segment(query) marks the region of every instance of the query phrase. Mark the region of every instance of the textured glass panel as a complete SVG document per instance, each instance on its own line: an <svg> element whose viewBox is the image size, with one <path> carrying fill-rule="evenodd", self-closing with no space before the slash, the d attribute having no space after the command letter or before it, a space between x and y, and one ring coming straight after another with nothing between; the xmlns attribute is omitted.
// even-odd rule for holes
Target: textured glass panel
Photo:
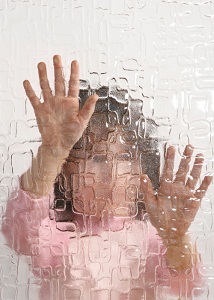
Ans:
<svg viewBox="0 0 214 300"><path fill-rule="evenodd" d="M0 6L0 174L0 300L41 300L46 299L63 300L119 300L203 299L214 300L213 282L214 274L213 253L214 249L213 230L213 183L210 175L213 171L214 132L213 67L213 22L214 10L212 1L102 0L2 0ZM58 129L51 131L52 115L44 121L35 113L23 87L23 81L28 79L42 104L49 91L44 80L39 84L37 64L45 61L51 89L54 95L60 83L52 62L54 54L61 54L65 87L68 94L72 60L79 60L80 79L79 106L83 109L89 97L96 93L99 97L93 114L82 136L69 148L73 135L70 124L63 121ZM71 112L68 103L58 96L60 104L55 114L65 119ZM50 147L42 145L42 129L51 129L45 139L57 142ZM62 142L64 148L56 146L61 127L66 135ZM175 154L174 167L172 159L174 150Z"/></svg>

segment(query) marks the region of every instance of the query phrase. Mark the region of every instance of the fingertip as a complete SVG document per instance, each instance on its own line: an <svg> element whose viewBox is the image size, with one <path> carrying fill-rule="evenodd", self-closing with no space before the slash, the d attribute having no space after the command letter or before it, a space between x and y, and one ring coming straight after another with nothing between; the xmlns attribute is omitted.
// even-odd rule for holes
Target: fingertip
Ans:
<svg viewBox="0 0 214 300"><path fill-rule="evenodd" d="M205 177L209 182L210 180L210 184L212 182L213 178L213 173L207 173L205 176Z"/></svg>
<svg viewBox="0 0 214 300"><path fill-rule="evenodd" d="M100 97L96 94L91 95L88 99L89 101L89 104L95 104L93 103L97 104L96 103L99 98Z"/></svg>
<svg viewBox="0 0 214 300"><path fill-rule="evenodd" d="M23 83L23 85L24 87L29 84L29 81L28 80L24 80Z"/></svg>
<svg viewBox="0 0 214 300"><path fill-rule="evenodd" d="M197 153L196 157L204 157L204 154L202 153Z"/></svg>
<svg viewBox="0 0 214 300"><path fill-rule="evenodd" d="M194 148L191 144L187 144L183 152L183 158L187 159L191 159L194 149Z"/></svg>
<svg viewBox="0 0 214 300"><path fill-rule="evenodd" d="M54 55L53 58L53 63L56 64L60 63L61 61L61 56L59 55Z"/></svg>
<svg viewBox="0 0 214 300"><path fill-rule="evenodd" d="M192 144L188 144L186 147L186 149L190 151L194 151L194 146Z"/></svg>
<svg viewBox="0 0 214 300"><path fill-rule="evenodd" d="M72 90L72 84L78 85L78 91L80 86L79 77L79 65L77 60L75 60L71 62L71 67L70 65L71 70L70 77L69 85L71 90Z"/></svg>
<svg viewBox="0 0 214 300"><path fill-rule="evenodd" d="M195 161L201 163L199 162L203 163L204 161L204 155L202 153L198 153L195 158Z"/></svg>
<svg viewBox="0 0 214 300"><path fill-rule="evenodd" d="M140 178L141 183L144 185L148 183L149 178L147 174L142 174Z"/></svg>
<svg viewBox="0 0 214 300"><path fill-rule="evenodd" d="M141 178L148 178L148 175L147 174L143 174L142 173Z"/></svg>
<svg viewBox="0 0 214 300"><path fill-rule="evenodd" d="M93 95L95 100L97 101L99 98L99 97L96 93Z"/></svg>
<svg viewBox="0 0 214 300"><path fill-rule="evenodd" d="M45 67L45 63L43 62L39 62L37 66L38 70L43 70Z"/></svg>
<svg viewBox="0 0 214 300"><path fill-rule="evenodd" d="M77 60L73 60L71 63L71 69L75 69L79 67L79 64Z"/></svg>
<svg viewBox="0 0 214 300"><path fill-rule="evenodd" d="M176 149L175 148L174 146L170 145L167 150L168 154L171 155L175 154Z"/></svg>

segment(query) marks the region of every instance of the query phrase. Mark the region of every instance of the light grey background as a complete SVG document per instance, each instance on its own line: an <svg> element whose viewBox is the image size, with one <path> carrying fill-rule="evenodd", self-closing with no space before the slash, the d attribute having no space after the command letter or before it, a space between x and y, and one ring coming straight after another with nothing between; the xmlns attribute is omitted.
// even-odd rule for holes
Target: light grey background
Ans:
<svg viewBox="0 0 214 300"><path fill-rule="evenodd" d="M4 213L9 192L17 186L17 176L21 174L30 166L32 155L36 153L40 138L33 111L29 102L26 98L22 84L23 80L29 79L38 95L40 91L37 72L37 62L46 61L50 80L53 84L53 72L52 55L58 54L62 55L65 75L68 79L70 68L70 63L74 58L79 60L81 73L80 78L89 80L92 87L116 84L128 90L131 97L142 99L142 95L148 97L143 109L145 116L154 118L160 126L160 136L167 137L169 144L175 145L181 155L186 144L190 143L195 146L195 153L202 152L206 157L202 175L213 171L214 129L214 100L213 96L214 76L214 6L213 1L194 0L190 1L126 0L24 0L0 0L0 164L1 187L0 192L0 216ZM213 210L213 197L214 187L212 186L203 201L199 212L192 228L193 234L197 239L198 249L202 256L207 275L204 276L210 289L208 299L213 299L214 293L212 288L214 273L213 255L214 245ZM0 256L0 281L7 281L15 291L17 299L23 299L22 291L30 275L25 257L18 257L6 247L2 236L0 244L1 249ZM9 280L7 273L9 269L13 279ZM180 155L175 158L178 164Z"/></svg>

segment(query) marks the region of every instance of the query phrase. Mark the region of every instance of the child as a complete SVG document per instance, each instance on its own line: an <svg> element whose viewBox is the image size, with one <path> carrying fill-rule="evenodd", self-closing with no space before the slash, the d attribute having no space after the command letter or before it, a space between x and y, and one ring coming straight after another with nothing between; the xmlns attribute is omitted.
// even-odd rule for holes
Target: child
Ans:
<svg viewBox="0 0 214 300"><path fill-rule="evenodd" d="M167 299L169 294L173 297L191 297L195 286L199 289L203 287L202 281L197 277L196 266L198 262L197 252L187 233L200 205L200 202L212 180L212 176L205 176L199 188L196 189L203 163L203 154L197 155L189 177L189 166L194 149L190 144L185 148L183 158L174 177L174 169L175 148L171 146L167 149L163 171L159 181L159 151L156 137L151 138L155 123L151 120L146 120L140 111L141 102L136 100L125 101L125 99L117 101L107 95L93 95L88 98L80 110L79 105L79 69L77 61L72 62L67 97L60 56L54 56L55 86L55 95L53 95L47 79L46 67L44 63L38 64L39 76L44 102L40 102L28 81L24 82L25 91L34 109L42 139L42 143L30 169L21 176L20 184L21 188L15 202L9 201L3 229L9 244L19 253L32 256L32 265L35 276L51 278L51 283L48 287L43 279L41 287L41 299L48 299L53 291L61 299L142 299L143 295L149 299ZM48 197L55 185L53 206L55 215L51 214L49 218L49 202ZM15 214L17 223L10 232L8 227ZM53 279L58 283L56 291L52 285ZM22 234L15 231L22 226ZM94 113L96 102L98 114Z"/></svg>

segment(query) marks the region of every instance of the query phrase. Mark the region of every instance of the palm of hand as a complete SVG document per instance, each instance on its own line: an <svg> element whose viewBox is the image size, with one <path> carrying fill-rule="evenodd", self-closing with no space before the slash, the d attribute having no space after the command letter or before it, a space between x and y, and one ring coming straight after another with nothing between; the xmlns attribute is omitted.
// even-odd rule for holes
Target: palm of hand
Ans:
<svg viewBox="0 0 214 300"><path fill-rule="evenodd" d="M35 114L37 119L38 127L42 137L43 144L52 145L62 145L70 148L74 143L80 139L86 126L86 122L78 115L79 111L78 106L74 104L80 101L77 99L52 97L51 101L51 105L44 102L35 108Z"/></svg>
<svg viewBox="0 0 214 300"><path fill-rule="evenodd" d="M40 83L44 100L43 104L35 94L28 80L24 82L24 87L27 95L30 100L34 110L37 121L38 127L42 137L42 141L43 145L54 146L60 146L70 148L79 140L82 135L93 112L98 96L94 95L88 98L85 104L81 110L79 108L79 101L78 97L79 93L79 70L77 61L73 61L71 67L71 73L70 77L68 94L66 97L65 84L62 71L61 57L55 55L54 60L55 84L55 95L53 95L47 77L47 73L45 64L41 62L38 66Z"/></svg>
<svg viewBox="0 0 214 300"><path fill-rule="evenodd" d="M177 240L183 236L184 236L195 217L200 205L200 201L203 197L208 187L212 180L212 176L206 176L202 182L200 187L194 193L195 186L200 176L201 168L203 163L203 159L202 155L198 155L195 160L193 168L188 180L186 181L187 174L189 169L189 164L193 151L191 147L187 146L184 152L184 157L181 161L179 168L174 180L173 179L173 172L175 151L174 147L170 147L167 152L163 174L160 180L160 188L155 196L150 179L145 175L142 176L142 187L144 194L144 198L148 215L152 224L157 230L160 237L169 240Z"/></svg>
<svg viewBox="0 0 214 300"><path fill-rule="evenodd" d="M174 182L176 183L167 183L162 185L159 190L157 196L157 206L155 211L150 211L150 219L152 224L156 227L159 234L162 238L168 238L173 239L184 235L193 221L196 214L198 210L200 204L199 200L189 188L184 185Z"/></svg>

